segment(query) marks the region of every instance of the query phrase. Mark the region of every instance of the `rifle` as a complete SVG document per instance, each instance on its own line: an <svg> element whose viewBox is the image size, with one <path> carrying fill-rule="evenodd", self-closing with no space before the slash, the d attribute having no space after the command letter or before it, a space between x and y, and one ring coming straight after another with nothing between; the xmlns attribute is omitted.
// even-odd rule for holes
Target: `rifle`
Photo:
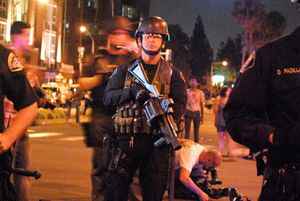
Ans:
<svg viewBox="0 0 300 201"><path fill-rule="evenodd" d="M148 125L153 128L158 128L163 135L158 140L154 142L154 146L158 147L166 144L171 146L170 166L169 185L169 201L173 201L174 197L175 165L175 151L181 148L181 146L177 138L177 134L178 130L177 126L173 117L173 111L172 106L174 102L171 98L167 98L161 95L158 91L155 85L150 84L146 75L143 67L141 63L137 60L128 70L129 74L135 78L135 82L144 88L150 94L150 98L145 102L143 110L145 114L147 121Z"/></svg>
<svg viewBox="0 0 300 201"><path fill-rule="evenodd" d="M171 145L172 150L177 150L182 148L177 139L177 134L178 130L177 126L173 117L173 111L172 106L174 102L171 98L167 98L161 95L158 91L155 85L150 84L147 78L142 65L140 61L136 61L127 71L135 78L135 82L144 88L150 94L150 98L144 103L143 108L144 113L145 113L148 125L153 128L158 128L163 135L158 140L154 142L154 146L158 147L164 145L164 144Z"/></svg>

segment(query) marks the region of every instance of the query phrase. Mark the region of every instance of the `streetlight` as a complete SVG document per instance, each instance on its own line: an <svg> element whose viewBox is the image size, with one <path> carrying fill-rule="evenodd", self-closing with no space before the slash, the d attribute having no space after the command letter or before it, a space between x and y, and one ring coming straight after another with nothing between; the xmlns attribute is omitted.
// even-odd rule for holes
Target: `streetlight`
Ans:
<svg viewBox="0 0 300 201"><path fill-rule="evenodd" d="M213 74L214 65L215 66L220 65L224 67L227 67L229 63L227 62L229 61L224 60L222 61L212 62L211 67L210 77L212 78Z"/></svg>
<svg viewBox="0 0 300 201"><path fill-rule="evenodd" d="M39 2L43 4L47 4L48 2L48 0L39 0Z"/></svg>
<svg viewBox="0 0 300 201"><path fill-rule="evenodd" d="M95 43L94 39L89 31L86 26L82 25L81 24L80 28L79 28L81 33L86 33L87 35L90 39L92 43L91 51L94 56L95 50Z"/></svg>
<svg viewBox="0 0 300 201"><path fill-rule="evenodd" d="M212 62L210 72L210 85L211 83L210 88L210 92L212 97L213 81L214 83L213 76L213 72L214 66L219 65L224 66L222 67L227 67L229 63L227 62L229 61L224 60L222 61L220 61Z"/></svg>
<svg viewBox="0 0 300 201"><path fill-rule="evenodd" d="M222 65L225 67L229 66L228 65L228 63L225 59L223 62L222 60Z"/></svg>

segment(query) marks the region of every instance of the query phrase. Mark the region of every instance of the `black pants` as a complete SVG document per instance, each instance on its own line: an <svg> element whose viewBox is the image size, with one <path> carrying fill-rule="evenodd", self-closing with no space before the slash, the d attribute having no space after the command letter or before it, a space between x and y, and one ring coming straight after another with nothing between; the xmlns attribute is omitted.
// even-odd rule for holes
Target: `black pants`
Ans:
<svg viewBox="0 0 300 201"><path fill-rule="evenodd" d="M190 138L190 132L191 124L193 121L194 129L194 140L195 142L199 142L200 136L199 130L200 126L200 119L201 115L199 111L194 112L187 110L185 114L185 138L188 139Z"/></svg>
<svg viewBox="0 0 300 201"><path fill-rule="evenodd" d="M112 123L111 116L109 116L98 113L94 114L93 112L92 120L90 123L86 123L82 124L83 129L85 136L85 142L87 146L92 148L92 161L91 180L92 188L91 195L92 201L103 201L104 187L104 178L106 170L106 158L107 154L105 152L108 145L104 144L104 137L108 138L107 137L111 135L113 126L112 127Z"/></svg>
<svg viewBox="0 0 300 201"><path fill-rule="evenodd" d="M153 146L153 137L149 135L144 135L142 134L135 137L134 140L133 147L129 147L129 138L127 137L122 139L118 138L117 145L122 150L120 159L118 163L118 167L114 170L109 171L106 178L105 197L105 201L128 201L129 187L137 169L139 169L139 180L142 192L143 201L161 201L167 184L169 165L169 146L163 146L158 148Z"/></svg>
<svg viewBox="0 0 300 201"><path fill-rule="evenodd" d="M266 168L264 175L263 183L261 193L259 199L259 201L299 201L300 199L300 170L289 167L288 168L284 167L285 168L278 169Z"/></svg>
<svg viewBox="0 0 300 201"><path fill-rule="evenodd" d="M14 186L12 184L10 181L10 173L6 170L9 170L11 167L11 154L8 152L5 153L0 155L0 200L7 201L17 201L17 198Z"/></svg>

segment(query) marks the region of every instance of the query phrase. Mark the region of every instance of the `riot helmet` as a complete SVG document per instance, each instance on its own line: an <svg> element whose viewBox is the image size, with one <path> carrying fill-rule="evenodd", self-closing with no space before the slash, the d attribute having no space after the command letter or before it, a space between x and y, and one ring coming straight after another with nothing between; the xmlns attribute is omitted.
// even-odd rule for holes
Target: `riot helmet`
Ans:
<svg viewBox="0 0 300 201"><path fill-rule="evenodd" d="M140 22L138 27L135 33L135 36L137 41L140 40L142 44L141 43L141 47L146 54L153 56L159 54L159 53L164 46L166 41L170 40L169 39L168 23L162 18L157 16L153 16L145 19ZM150 50L143 45L143 41L142 36L145 34L158 34L162 36L162 43L160 48L156 50Z"/></svg>
<svg viewBox="0 0 300 201"><path fill-rule="evenodd" d="M166 21L162 18L157 16L153 16L148 18L147 18L140 22L140 23L135 33L136 38L139 38L142 34L146 33L150 33L161 34L164 38L165 42L169 40L169 36L168 25Z"/></svg>

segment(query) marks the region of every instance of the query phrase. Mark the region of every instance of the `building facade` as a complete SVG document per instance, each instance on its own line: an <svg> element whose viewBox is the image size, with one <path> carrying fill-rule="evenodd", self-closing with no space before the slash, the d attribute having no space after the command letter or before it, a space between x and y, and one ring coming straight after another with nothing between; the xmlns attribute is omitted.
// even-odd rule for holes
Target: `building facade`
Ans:
<svg viewBox="0 0 300 201"><path fill-rule="evenodd" d="M63 62L70 64L78 63L78 47L84 47L85 53L87 54L91 53L92 48L91 46L93 42L96 49L105 42L105 38L102 34L102 29L103 21L110 18L114 16L127 16L133 20L138 22L140 18L148 17L149 13L150 5L150 0L65 0L65 9L64 32L63 37L65 42L63 46ZM87 27L88 33L80 33L79 28L82 24Z"/></svg>
<svg viewBox="0 0 300 201"><path fill-rule="evenodd" d="M91 52L91 46L94 42L95 49L105 42L105 38L101 34L102 25L103 21L117 15L126 16L137 22L142 18L147 17L149 13L150 4L150 0L0 0L0 42L5 43L10 41L10 27L13 21L20 20L28 22L32 26L31 35L31 43L35 49L36 59L36 63L44 68L48 71L57 71L61 63L70 64L75 66L78 62L78 47L84 47L85 53L88 54ZM80 33L79 28L82 24L87 27L88 33Z"/></svg>

